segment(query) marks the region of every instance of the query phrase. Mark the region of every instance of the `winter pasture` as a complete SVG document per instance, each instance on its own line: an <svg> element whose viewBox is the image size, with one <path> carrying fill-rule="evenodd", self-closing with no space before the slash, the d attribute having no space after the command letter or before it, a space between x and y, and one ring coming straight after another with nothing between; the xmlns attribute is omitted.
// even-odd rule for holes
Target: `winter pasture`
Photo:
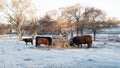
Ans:
<svg viewBox="0 0 120 68"><path fill-rule="evenodd" d="M18 41L18 38L13 36L5 35L1 35L0 38L0 68L120 68L120 42L113 41L109 41L108 38L109 35L107 34L102 34L97 35L97 41L93 41L92 48L88 49L84 48L74 49L60 49L62 50L54 49L44 49L36 48L35 45L30 45L32 44L27 45L22 41Z"/></svg>

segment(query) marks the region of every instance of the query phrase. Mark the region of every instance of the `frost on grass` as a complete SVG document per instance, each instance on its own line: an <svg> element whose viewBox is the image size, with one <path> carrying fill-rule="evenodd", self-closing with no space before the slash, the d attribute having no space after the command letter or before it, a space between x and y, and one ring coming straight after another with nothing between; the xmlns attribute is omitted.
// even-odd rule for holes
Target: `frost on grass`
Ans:
<svg viewBox="0 0 120 68"><path fill-rule="evenodd" d="M104 38L105 39L99 39L98 41L94 41L93 43L93 47L89 49L82 48L78 49L61 49L63 50L52 49L46 50L48 49L43 49L35 48L35 45L30 45L32 44L27 45L22 41L18 41L18 38L14 38L7 36L0 36L0 68L119 68L120 66L120 61L117 60L120 60L120 42L113 42L109 41Z"/></svg>

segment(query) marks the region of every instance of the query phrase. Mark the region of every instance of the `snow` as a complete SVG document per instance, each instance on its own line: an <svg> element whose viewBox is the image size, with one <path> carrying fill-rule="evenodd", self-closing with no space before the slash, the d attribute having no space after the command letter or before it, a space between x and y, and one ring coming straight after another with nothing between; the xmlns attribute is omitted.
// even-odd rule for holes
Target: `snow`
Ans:
<svg viewBox="0 0 120 68"><path fill-rule="evenodd" d="M62 49L60 50L56 49L52 49L36 48L35 45L30 45L32 44L27 45L22 41L18 41L18 39L19 38L6 35L2 35L1 37L0 35L0 68L120 68L120 42L110 41L109 42L107 36L106 36L103 38L104 35L101 35L101 37L97 35L98 40L97 41L93 41L93 47L89 49L84 48L74 49ZM107 35L106 33L105 35Z"/></svg>

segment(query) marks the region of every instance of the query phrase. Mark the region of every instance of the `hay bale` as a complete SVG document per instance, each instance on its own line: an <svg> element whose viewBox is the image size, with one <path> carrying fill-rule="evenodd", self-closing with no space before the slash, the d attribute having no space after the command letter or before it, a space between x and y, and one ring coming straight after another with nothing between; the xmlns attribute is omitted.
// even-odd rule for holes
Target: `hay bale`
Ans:
<svg viewBox="0 0 120 68"><path fill-rule="evenodd" d="M70 44L69 46L69 41L66 37L58 36L54 36L53 39L53 43L52 44L53 48L61 48L59 49L67 48L71 48Z"/></svg>

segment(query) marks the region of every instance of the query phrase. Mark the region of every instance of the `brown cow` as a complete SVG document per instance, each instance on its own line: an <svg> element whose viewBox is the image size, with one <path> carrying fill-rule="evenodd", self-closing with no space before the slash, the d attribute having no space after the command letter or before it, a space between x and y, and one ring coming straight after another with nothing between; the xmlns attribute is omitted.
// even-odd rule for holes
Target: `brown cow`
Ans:
<svg viewBox="0 0 120 68"><path fill-rule="evenodd" d="M37 43L37 47L40 47L41 44L44 44L46 46L50 46L50 43L48 39L46 38L38 38Z"/></svg>
<svg viewBox="0 0 120 68"><path fill-rule="evenodd" d="M33 38L25 38L21 40L24 41L26 44L26 46L29 41L33 46Z"/></svg>
<svg viewBox="0 0 120 68"><path fill-rule="evenodd" d="M80 44L82 48L82 44L87 44L89 46L86 48L90 48L92 45L92 37L89 35L84 35L82 36L77 36L73 37L70 41L70 45L74 45L75 44L79 47Z"/></svg>

